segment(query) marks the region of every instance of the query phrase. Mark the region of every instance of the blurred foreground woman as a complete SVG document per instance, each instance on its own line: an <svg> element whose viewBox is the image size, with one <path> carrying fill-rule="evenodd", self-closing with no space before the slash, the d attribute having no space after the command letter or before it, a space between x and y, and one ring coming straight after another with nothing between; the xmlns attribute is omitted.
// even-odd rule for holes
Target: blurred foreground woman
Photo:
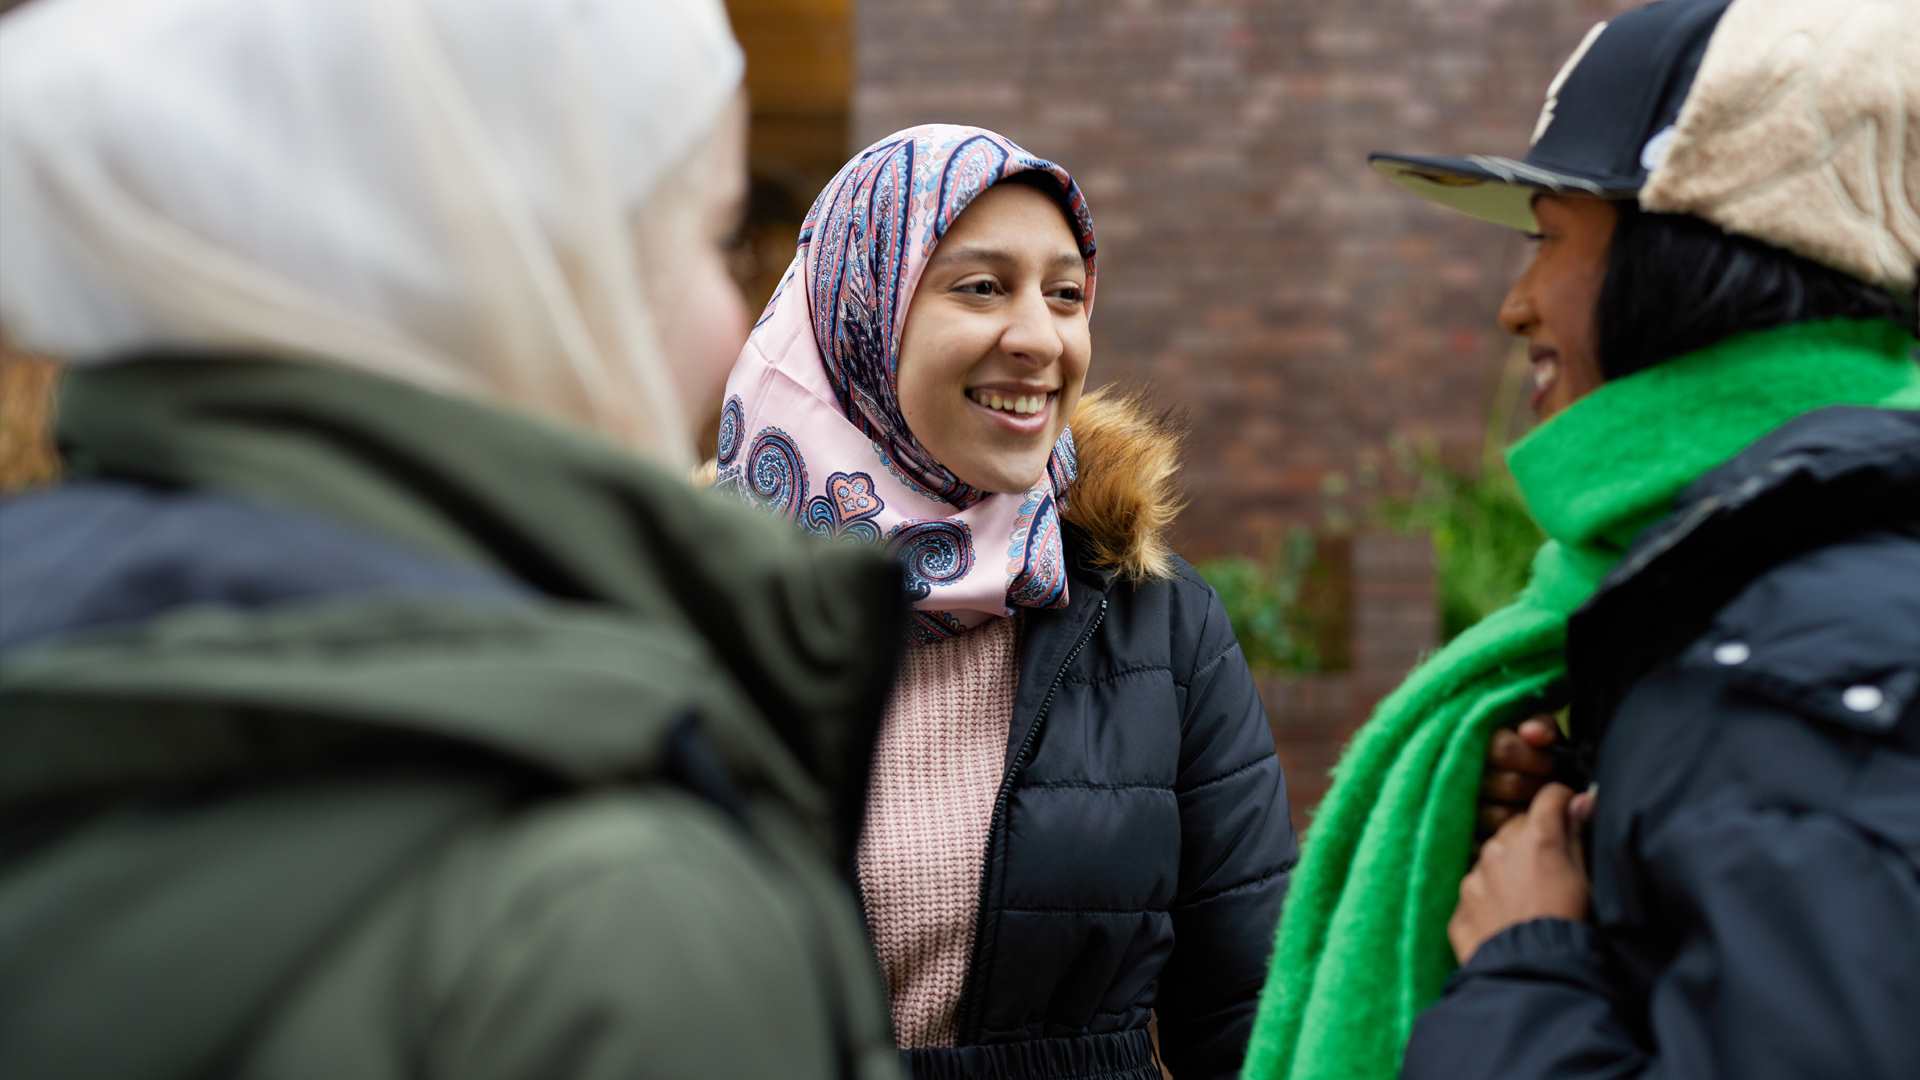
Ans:
<svg viewBox="0 0 1920 1080"><path fill-rule="evenodd" d="M0 506L0 1075L888 1077L897 1069L857 914L830 869L851 859L872 738L902 627L899 572L878 552L821 545L685 483L693 408L716 397L746 327L720 251L744 188L741 58L718 2L475 0L42 0L0 21L0 322L20 345L69 363L58 419L67 482Z"/></svg>

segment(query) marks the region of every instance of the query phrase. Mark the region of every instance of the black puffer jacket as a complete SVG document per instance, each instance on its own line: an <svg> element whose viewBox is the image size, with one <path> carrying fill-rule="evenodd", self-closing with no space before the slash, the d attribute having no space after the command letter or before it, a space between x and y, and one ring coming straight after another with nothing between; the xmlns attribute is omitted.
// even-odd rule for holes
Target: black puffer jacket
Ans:
<svg viewBox="0 0 1920 1080"><path fill-rule="evenodd" d="M1408 1078L1746 1077L1890 1078L1920 1076L1920 682L1920 413L1832 407L1791 422L1688 490L1671 517L1644 537L1569 628L1575 746L1595 762L1599 795L1591 839L1592 924L1540 919L1511 928L1484 944L1417 1025L1405 1058Z"/></svg>
<svg viewBox="0 0 1920 1080"><path fill-rule="evenodd" d="M1162 1055L1179 1080L1237 1076L1296 847L1283 781L1261 701L1218 596L1187 564L1155 547L1171 510L1156 482L1172 468L1165 434L1123 403L1096 403L1073 418L1085 465L1071 503L1067 538L1073 561L1068 609L1023 614L1019 679L1005 775L995 806L983 875L978 933L959 1015L957 1048L910 1052L916 1076L1158 1079L1146 1025L1158 1013Z"/></svg>

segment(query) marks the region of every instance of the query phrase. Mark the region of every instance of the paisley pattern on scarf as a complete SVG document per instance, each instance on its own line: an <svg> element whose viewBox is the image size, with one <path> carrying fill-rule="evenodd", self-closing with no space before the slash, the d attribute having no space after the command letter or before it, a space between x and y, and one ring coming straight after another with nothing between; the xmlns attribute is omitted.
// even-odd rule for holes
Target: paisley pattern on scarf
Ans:
<svg viewBox="0 0 1920 1080"><path fill-rule="evenodd" d="M738 479L738 487L750 501L791 519L797 519L808 487L804 459L791 437L782 429L768 427L755 436L744 465L744 475Z"/></svg>
<svg viewBox="0 0 1920 1080"><path fill-rule="evenodd" d="M809 499L802 523L812 532L833 539L849 539L874 544L880 540L880 530L872 521L884 508L884 502L876 493L872 477L865 473L834 473L826 479L826 493Z"/></svg>
<svg viewBox="0 0 1920 1080"><path fill-rule="evenodd" d="M928 241L944 237L966 204L999 177L1011 155L1005 147L988 136L980 135L963 140L953 151L941 176L936 213L929 224L932 231Z"/></svg>
<svg viewBox="0 0 1920 1080"><path fill-rule="evenodd" d="M906 591L914 601L929 597L933 586L960 579L972 570L975 558L971 532L963 522L951 518L903 523L892 530L887 537L888 547L902 563L907 575Z"/></svg>
<svg viewBox="0 0 1920 1080"><path fill-rule="evenodd" d="M790 263L756 321L752 329L756 331L770 319L776 311L784 293L795 277L799 263Z"/></svg>
<svg viewBox="0 0 1920 1080"><path fill-rule="evenodd" d="M740 395L731 395L723 408L718 438L717 463L723 469L734 464L739 452L744 420L744 405Z"/></svg>
<svg viewBox="0 0 1920 1080"><path fill-rule="evenodd" d="M972 625L949 612L914 610L908 630L908 641L917 644L928 644L950 639L965 633Z"/></svg>
<svg viewBox="0 0 1920 1080"><path fill-rule="evenodd" d="M872 447L877 459L892 479L908 490L927 499L938 500L940 496L920 485L899 466L883 444L875 442Z"/></svg>
<svg viewBox="0 0 1920 1080"><path fill-rule="evenodd" d="M1064 428L1048 462L1048 474L1055 496L1056 509L1061 513L1065 512L1072 485L1078 478L1077 447L1070 428Z"/></svg>
<svg viewBox="0 0 1920 1080"><path fill-rule="evenodd" d="M1060 521L1052 495L1037 491L1029 493L1021 508L1008 550L1008 572L1011 576L1010 601L1017 606L1044 608L1064 607L1068 599Z"/></svg>
<svg viewBox="0 0 1920 1080"><path fill-rule="evenodd" d="M820 194L803 223L796 256L757 323L728 383L729 402L742 402L738 421L724 415L717 483L823 537L886 544L906 565L917 637L948 637L1021 607L1057 606L1066 602L1067 577L1059 514L1077 470L1072 435L1063 429L1042 474L1028 491L993 493L971 488L927 452L908 429L897 396L900 345L911 300L934 249L970 203L991 185L1019 173L1044 173L1057 183L1057 198L1087 266L1085 301L1090 312L1097 280L1093 226L1084 197L1066 170L987 130L926 124L881 139L848 162ZM810 466L828 474L823 489L809 488Z"/></svg>

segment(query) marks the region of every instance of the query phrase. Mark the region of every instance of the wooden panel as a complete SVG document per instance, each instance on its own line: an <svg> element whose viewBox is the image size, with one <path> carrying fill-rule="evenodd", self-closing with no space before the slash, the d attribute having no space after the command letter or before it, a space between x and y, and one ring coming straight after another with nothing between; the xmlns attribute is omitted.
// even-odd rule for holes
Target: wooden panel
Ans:
<svg viewBox="0 0 1920 1080"><path fill-rule="evenodd" d="M850 0L730 0L728 6L736 33L748 56L748 83L757 113L780 114L803 113L845 114L850 100L853 68Z"/></svg>
<svg viewBox="0 0 1920 1080"><path fill-rule="evenodd" d="M58 370L53 364L13 350L0 332L0 494L9 494L57 479L58 467L51 436L54 393Z"/></svg>

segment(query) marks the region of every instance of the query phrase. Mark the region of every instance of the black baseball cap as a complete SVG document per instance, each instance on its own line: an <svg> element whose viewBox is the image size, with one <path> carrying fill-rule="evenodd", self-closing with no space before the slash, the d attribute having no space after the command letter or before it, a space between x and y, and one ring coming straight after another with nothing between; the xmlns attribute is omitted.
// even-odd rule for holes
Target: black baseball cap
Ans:
<svg viewBox="0 0 1920 1080"><path fill-rule="evenodd" d="M1485 221L1531 232L1536 228L1531 199L1540 192L1584 194L1616 200L1633 199L1661 160L1712 33L1731 0L1659 0L1593 27L1550 86L1531 147L1524 159L1482 155L1460 157L1371 154L1369 165L1413 193Z"/></svg>

